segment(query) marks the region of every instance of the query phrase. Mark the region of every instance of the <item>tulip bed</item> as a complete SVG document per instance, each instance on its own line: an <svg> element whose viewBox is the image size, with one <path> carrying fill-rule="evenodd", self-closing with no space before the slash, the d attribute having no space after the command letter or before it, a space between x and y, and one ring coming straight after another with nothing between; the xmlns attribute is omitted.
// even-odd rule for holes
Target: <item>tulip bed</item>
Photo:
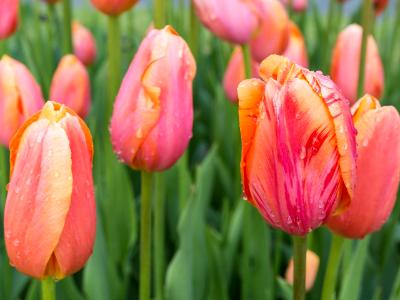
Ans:
<svg viewBox="0 0 400 300"><path fill-rule="evenodd" d="M400 170L400 87L400 0L302 1L254 0L252 10L246 11L244 1L218 0L90 1L19 1L0 0L0 246L0 300L28 299L88 300L151 299L163 300L360 299L400 300L400 205L396 199ZM19 22L13 21L12 12L19 9ZM50 127L41 136L40 128L45 122ZM362 36L363 29L371 33L369 40ZM42 107L44 99L62 103L69 108L49 101ZM358 76L357 67L366 71L364 76ZM57 133L62 141L50 138ZM73 216L70 203L76 204Z"/></svg>

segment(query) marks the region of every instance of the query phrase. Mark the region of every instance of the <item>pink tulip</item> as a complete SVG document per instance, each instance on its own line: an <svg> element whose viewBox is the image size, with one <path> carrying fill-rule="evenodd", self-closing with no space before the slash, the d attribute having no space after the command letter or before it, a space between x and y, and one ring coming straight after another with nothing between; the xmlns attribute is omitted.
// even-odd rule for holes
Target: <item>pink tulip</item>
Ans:
<svg viewBox="0 0 400 300"><path fill-rule="evenodd" d="M75 55L66 55L61 60L53 78L50 89L50 99L66 105L77 113L83 118L86 117L90 109L91 96L90 95L90 79L87 71L85 67Z"/></svg>
<svg viewBox="0 0 400 300"><path fill-rule="evenodd" d="M93 146L89 130L81 119L71 110L52 102L47 102L41 112L29 119L18 131L12 140L10 148L11 164L11 178L6 202L4 226L6 247L11 265L24 274L40 279L50 276L56 279L61 279L81 269L88 259L92 252L95 237L96 221L96 211L92 175L92 166Z"/></svg>
<svg viewBox="0 0 400 300"><path fill-rule="evenodd" d="M272 54L281 54L286 49L289 37L289 21L287 13L282 3L278 0L262 0L260 4L260 13L262 16L262 20L260 28L250 43L252 55L256 61L261 62L263 59ZM241 23L234 19L237 24L241 26Z"/></svg>
<svg viewBox="0 0 400 300"><path fill-rule="evenodd" d="M246 78L245 73L245 68L243 59L243 55L242 51L240 47L236 47L233 52L225 73L224 78L224 89L227 96L230 101L237 104L238 95L237 97L237 88L240 82ZM254 77L258 77L258 70L259 64L253 60L252 63L252 74Z"/></svg>
<svg viewBox="0 0 400 300"><path fill-rule="evenodd" d="M342 91L345 97L349 99L353 103L357 98L357 88L359 73L359 69L362 34L362 27L356 24L352 24L345 28L340 34L337 40L332 59L331 74L332 79ZM377 45L373 37L369 35L367 50L365 78L365 92L370 94L373 96L378 98L382 95L384 87L384 74L382 62L379 53Z"/></svg>
<svg viewBox="0 0 400 300"><path fill-rule="evenodd" d="M367 94L355 104L352 109L355 126L358 132L357 139L357 178L353 200L348 209L341 214L330 218L328 224L329 228L339 234L349 238L362 238L366 235L379 230L388 218L395 204L400 177L400 116L396 109L391 106L381 107L377 99Z"/></svg>
<svg viewBox="0 0 400 300"><path fill-rule="evenodd" d="M290 21L290 30L289 41L286 49L282 55L299 65L308 68L308 60L307 49L305 43L304 38L300 30L294 22Z"/></svg>
<svg viewBox="0 0 400 300"><path fill-rule="evenodd" d="M267 222L273 226L295 235L305 235L325 222L332 211L339 212L349 204L353 195L355 178L355 133L347 100L341 95L332 81L318 72L312 72L295 64L284 57L273 55L261 62L260 73L262 80L254 79L243 81L238 88L239 121L242 144L242 152L241 169L243 188L248 201L256 207ZM339 200L338 195L344 195Z"/></svg>
<svg viewBox="0 0 400 300"><path fill-rule="evenodd" d="M36 112L40 110L44 103L43 95L39 86L27 68L19 62L5 55L0 61L0 139L0 143L6 146L8 146L10 140L19 127L25 120Z"/></svg>
<svg viewBox="0 0 400 300"><path fill-rule="evenodd" d="M258 10L259 0L193 0L197 14L203 24L217 36L232 43L239 44L247 44L258 28L261 16Z"/></svg>
<svg viewBox="0 0 400 300"><path fill-rule="evenodd" d="M19 18L18 14L19 4L19 0L1 0L0 3L0 40L5 39L12 35L16 30L18 26L18 22Z"/></svg>
<svg viewBox="0 0 400 300"><path fill-rule="evenodd" d="M121 160L135 169L140 169L148 171L157 171L164 170L172 166L184 152L192 135L193 118L192 85L196 70L196 64L187 44L169 25L161 30L151 30L144 39L126 74L115 102L111 125L111 136L114 150Z"/></svg>
<svg viewBox="0 0 400 300"><path fill-rule="evenodd" d="M116 16L128 10L138 2L140 0L91 0L91 3L99 10L105 14L113 16Z"/></svg>
<svg viewBox="0 0 400 300"><path fill-rule="evenodd" d="M285 5L289 5L289 1L292 1L292 6L293 10L297 12L301 12L307 9L308 5L308 0L282 0L282 1Z"/></svg>
<svg viewBox="0 0 400 300"><path fill-rule="evenodd" d="M95 61L97 53L96 42L91 32L85 27L78 22L76 20L73 24L73 29L72 31L73 35L73 39L74 53L84 65L89 66Z"/></svg>

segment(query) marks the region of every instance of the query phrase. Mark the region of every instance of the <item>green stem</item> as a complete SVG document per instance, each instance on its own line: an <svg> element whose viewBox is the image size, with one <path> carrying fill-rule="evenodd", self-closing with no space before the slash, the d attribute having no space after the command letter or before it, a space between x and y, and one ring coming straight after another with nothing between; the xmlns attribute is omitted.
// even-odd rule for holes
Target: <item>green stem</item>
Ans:
<svg viewBox="0 0 400 300"><path fill-rule="evenodd" d="M110 118L114 101L116 96L118 92L119 87L121 78L121 41L120 37L119 16L109 16L108 19L108 88L109 100L107 105L106 118L107 121Z"/></svg>
<svg viewBox="0 0 400 300"><path fill-rule="evenodd" d="M324 50L325 55L323 63L325 67L325 71L328 73L329 66L331 53L331 42L332 32L334 28L335 12L335 8L336 0L330 0L329 4L327 25L325 29L325 47L326 45L325 52Z"/></svg>
<svg viewBox="0 0 400 300"><path fill-rule="evenodd" d="M343 252L343 247L345 239L339 235L333 234L330 249L328 262L323 285L322 296L321 300L330 300L334 299L336 284L337 276Z"/></svg>
<svg viewBox="0 0 400 300"><path fill-rule="evenodd" d="M140 300L150 300L151 271L151 213L152 195L151 195L153 179L153 174L148 172L142 171L141 178L141 191L140 234Z"/></svg>
<svg viewBox="0 0 400 300"><path fill-rule="evenodd" d="M42 300L54 300L56 299L55 284L54 280L52 278L48 277L48 278L41 280L41 286L42 296Z"/></svg>
<svg viewBox="0 0 400 300"><path fill-rule="evenodd" d="M165 262L165 181L163 172L156 175L155 201L154 226L154 246L155 256L154 260L155 264L155 281L156 295L155 299L159 300L163 300L164 296L163 289L164 284Z"/></svg>
<svg viewBox="0 0 400 300"><path fill-rule="evenodd" d="M194 1L190 1L190 21L189 44L195 58L197 58L198 54L198 39L200 31L200 25L198 19L198 18L195 12Z"/></svg>
<svg viewBox="0 0 400 300"><path fill-rule="evenodd" d="M241 299L250 299L250 282L251 278L250 269L250 239L252 235L250 224L251 216L251 207L249 203L245 203L244 211L243 216L243 245L242 268L242 280Z"/></svg>
<svg viewBox="0 0 400 300"><path fill-rule="evenodd" d="M307 236L293 236L294 248L294 275L293 298L295 300L305 300L305 285L306 263L307 240Z"/></svg>
<svg viewBox="0 0 400 300"><path fill-rule="evenodd" d="M245 71L246 78L251 78L252 76L251 56L250 49L249 45L242 45L243 59L244 59Z"/></svg>
<svg viewBox="0 0 400 300"><path fill-rule="evenodd" d="M54 17L54 4L49 3L47 6L48 13L47 16L48 16L47 23L47 30L49 47L50 57L48 58L50 62L50 67L52 70L54 63L54 53L55 55L54 48L54 30L55 26Z"/></svg>
<svg viewBox="0 0 400 300"><path fill-rule="evenodd" d="M374 11L373 10L372 0L364 0L362 10L362 25L363 29L361 49L360 59L359 66L359 75L358 82L357 97L359 98L363 96L364 92L365 73L366 67L367 43L369 34L372 30L373 26Z"/></svg>
<svg viewBox="0 0 400 300"><path fill-rule="evenodd" d="M154 18L154 22L155 28L161 29L166 23L166 0L153 0Z"/></svg>
<svg viewBox="0 0 400 300"><path fill-rule="evenodd" d="M68 54L73 53L72 38L72 27L71 23L72 17L71 0L63 0L63 23L64 21L63 28L63 52L64 54Z"/></svg>

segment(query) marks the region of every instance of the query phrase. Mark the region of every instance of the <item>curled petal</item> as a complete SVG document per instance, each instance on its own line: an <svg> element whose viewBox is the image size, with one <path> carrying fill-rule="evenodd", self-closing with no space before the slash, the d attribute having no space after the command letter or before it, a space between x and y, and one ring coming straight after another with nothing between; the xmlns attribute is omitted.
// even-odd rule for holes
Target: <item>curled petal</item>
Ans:
<svg viewBox="0 0 400 300"><path fill-rule="evenodd" d="M300 30L294 22L290 21L290 32L288 44L285 50L282 55L286 57L290 60L299 65L306 68L308 67L308 58L307 51L304 38Z"/></svg>

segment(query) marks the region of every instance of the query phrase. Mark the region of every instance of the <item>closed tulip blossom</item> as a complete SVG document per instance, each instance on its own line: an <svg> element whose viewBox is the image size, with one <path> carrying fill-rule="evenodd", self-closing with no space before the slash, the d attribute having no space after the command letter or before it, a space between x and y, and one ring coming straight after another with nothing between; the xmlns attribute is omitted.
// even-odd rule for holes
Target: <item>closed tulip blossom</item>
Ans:
<svg viewBox="0 0 400 300"><path fill-rule="evenodd" d="M310 250L307 250L306 255L306 261L305 282L305 286L307 291L311 290L313 288L317 275L319 267L320 261L318 255ZM294 280L294 259L292 258L289 262L285 275L285 278L288 283L293 286Z"/></svg>
<svg viewBox="0 0 400 300"><path fill-rule="evenodd" d="M253 79L243 81L238 87L239 103L239 120L242 143L241 173L244 193L248 201L255 206L266 220L273 226L294 235L305 235L325 222L332 212L339 212L348 205L353 195L355 176L355 130L353 126L348 102L340 93L333 82L319 72L312 72L295 64L284 57L272 55L262 62L260 69L261 80ZM338 195L344 195L339 200Z"/></svg>
<svg viewBox="0 0 400 300"><path fill-rule="evenodd" d="M357 178L353 200L348 209L341 214L331 217L328 222L328 227L335 232L348 238L362 238L366 235L379 230L388 218L395 204L400 176L400 115L393 106L380 106L378 100L371 96L366 95L355 104L352 109L354 123L357 130Z"/></svg>
<svg viewBox="0 0 400 300"><path fill-rule="evenodd" d="M159 171L164 170L172 166L184 152L192 135L193 118L192 85L196 70L196 64L187 44L169 25L161 30L154 29L149 32L141 44L138 51L131 64L123 81L115 103L111 124L111 136L114 150L121 160L135 169L150 171Z"/></svg>
<svg viewBox="0 0 400 300"><path fill-rule="evenodd" d="M84 65L89 66L95 61L97 54L96 42L91 32L85 27L78 22L73 22L72 33L73 41L74 53Z"/></svg>
<svg viewBox="0 0 400 300"><path fill-rule="evenodd" d="M224 81L223 83L225 92L229 100L234 103L237 103L237 88L240 82L246 78L245 73L245 69L243 55L242 51L240 47L236 47L233 52L225 73L224 77ZM253 77L258 77L258 70L259 64L253 60L252 63L252 71Z"/></svg>
<svg viewBox="0 0 400 300"><path fill-rule="evenodd" d="M44 101L40 87L26 67L21 63L5 55L0 61L0 139L0 143L7 147L11 138L24 121L42 108Z"/></svg>
<svg viewBox="0 0 400 300"><path fill-rule="evenodd" d="M19 0L1 0L0 3L0 40L5 39L12 35L16 30L18 26L19 17L18 14L19 4Z"/></svg>
<svg viewBox="0 0 400 300"><path fill-rule="evenodd" d="M241 0L193 0L197 15L203 24L212 32L217 36L232 43L239 44L247 44L258 29L261 16L258 9L259 5L259 0L249 0L245 1Z"/></svg>
<svg viewBox="0 0 400 300"><path fill-rule="evenodd" d="M117 16L133 7L138 1L139 0L91 0L91 2L96 8L102 12L107 15L113 16Z"/></svg>
<svg viewBox="0 0 400 300"><path fill-rule="evenodd" d="M362 27L353 23L347 27L340 33L335 46L332 59L331 72L331 77L341 90L345 97L349 99L353 104L357 99L357 87L359 75L359 69L361 48L362 32ZM373 37L369 35L367 44L366 63L364 91L371 95L378 98L382 95L384 87L384 74L383 65L379 53L377 45Z"/></svg>
<svg viewBox="0 0 400 300"><path fill-rule="evenodd" d="M304 38L300 30L294 22L290 21L290 32L288 44L285 50L282 55L286 57L290 60L297 64L307 68L308 66L308 56Z"/></svg>
<svg viewBox="0 0 400 300"><path fill-rule="evenodd" d="M283 0L282 1L285 5L289 5L290 1L291 1L291 3L293 10L297 12L301 12L307 9L308 5L308 0Z"/></svg>
<svg viewBox="0 0 400 300"><path fill-rule="evenodd" d="M75 55L66 55L61 60L52 80L50 90L50 99L66 105L77 113L83 118L87 116L90 108L91 97L90 88L90 79L87 71L85 67Z"/></svg>
<svg viewBox="0 0 400 300"><path fill-rule="evenodd" d="M383 12L389 3L389 0L374 0L373 3L376 14L379 14Z"/></svg>
<svg viewBox="0 0 400 300"><path fill-rule="evenodd" d="M45 278L49 276L56 279L61 279L81 269L92 253L95 236L96 222L96 209L95 205L92 175L92 164L93 148L91 136L89 130L84 123L72 110L53 102L47 102L40 113L36 114L23 125L12 139L10 150L10 180L6 202L4 220L5 242L10 264L24 274L40 279Z"/></svg>

